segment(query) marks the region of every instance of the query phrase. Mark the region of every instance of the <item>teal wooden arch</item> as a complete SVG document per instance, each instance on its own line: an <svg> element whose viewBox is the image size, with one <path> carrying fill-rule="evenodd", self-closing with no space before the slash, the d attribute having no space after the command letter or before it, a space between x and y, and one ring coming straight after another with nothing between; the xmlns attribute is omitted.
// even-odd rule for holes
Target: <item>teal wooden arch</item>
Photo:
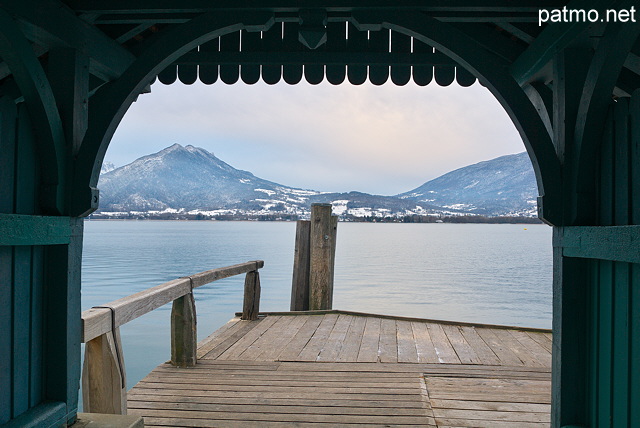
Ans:
<svg viewBox="0 0 640 428"><path fill-rule="evenodd" d="M509 71L509 63L495 54L488 52L472 38L444 23L427 17L420 17L413 13L368 13L354 15L351 21L361 30L377 31L384 28L406 35L435 47L457 61L482 80L503 106L519 131L533 164L541 197L539 204L547 209L541 211L541 217L550 222L555 220L559 198L551 191L545 190L560 187L560 166L544 121L521 87L517 83ZM176 60L196 47L212 39L242 30L251 31L267 31L275 22L274 15L249 13L227 16L222 21L218 14L204 15L171 31L160 35L146 46L139 57L119 79L100 88L92 100L98 107L90 110L89 127L81 148L74 183L87 182L88 186L82 189L73 199L80 202L85 195L96 194L86 188L95 189L104 155L113 134L128 108L152 79ZM95 208L95 202L92 207L86 205L77 208L73 214L83 215ZM90 172L87 166L94 162Z"/></svg>

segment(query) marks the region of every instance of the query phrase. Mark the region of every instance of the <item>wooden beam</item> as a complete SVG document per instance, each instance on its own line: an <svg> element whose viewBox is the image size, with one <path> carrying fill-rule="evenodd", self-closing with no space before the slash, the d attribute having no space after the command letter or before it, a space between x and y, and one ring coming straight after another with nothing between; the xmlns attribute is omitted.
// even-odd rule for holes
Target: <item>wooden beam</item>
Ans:
<svg viewBox="0 0 640 428"><path fill-rule="evenodd" d="M513 35L528 44L530 44L534 41L536 37L528 33L519 27L512 24L513 20L508 22L496 22L495 24L509 33Z"/></svg>
<svg viewBox="0 0 640 428"><path fill-rule="evenodd" d="M576 152L575 187L573 194L579 196L573 206L574 211L572 215L575 219L590 212L589 207L593 202L593 196L595 179L597 154L603 133L606 113L612 102L612 95L619 76L629 52L634 45L640 34L640 25L628 25L624 23L609 23L590 64L587 75L578 110L574 136L574 145ZM579 220L583 224L592 224Z"/></svg>
<svg viewBox="0 0 640 428"><path fill-rule="evenodd" d="M54 0L22 0L18 2L9 0L0 0L0 7L20 19L26 36L37 44L49 47L68 47L80 50L91 59L91 71L105 80L112 80L120 76L135 60L135 56L128 51L118 43L100 31L96 27L77 17L74 12L61 2Z"/></svg>
<svg viewBox="0 0 640 428"><path fill-rule="evenodd" d="M563 49L572 43L578 35L587 30L592 24L589 22L579 22L569 23L550 23L542 32L514 62L511 66L511 73L520 85L524 85L542 69L553 58L555 54ZM609 2L605 0L600 0L578 1L575 0L568 5L566 9L574 9L578 8L587 10L592 9L600 9Z"/></svg>
<svg viewBox="0 0 640 428"><path fill-rule="evenodd" d="M264 261L253 261L228 267L215 269L203 272L191 276L173 280L97 307L84 311L82 317L83 343L109 331L114 327L118 327L134 319L190 293L195 288L217 280L248 272L255 271L264 265ZM110 320L113 312L114 321Z"/></svg>
<svg viewBox="0 0 640 428"><path fill-rule="evenodd" d="M72 226L70 217L20 215L16 214L0 214L0 246L37 245L52 245L69 244L72 231Z"/></svg>
<svg viewBox="0 0 640 428"><path fill-rule="evenodd" d="M492 53L498 56L502 59L510 63L514 61L526 49L526 44L519 40L514 40L509 36L500 31L500 28L492 27L489 25L481 23L456 23L451 25L456 28L472 37L476 43L482 45L483 49Z"/></svg>
<svg viewBox="0 0 640 428"><path fill-rule="evenodd" d="M640 263L640 226L632 225L630 226L576 226L560 228L559 233L554 236L554 246L562 248L562 252L564 257L597 259L633 263Z"/></svg>
<svg viewBox="0 0 640 428"><path fill-rule="evenodd" d="M391 0L381 0L362 2L348 2L340 0L334 0L329 2L317 0L281 0L274 2L266 0L250 1L236 1L230 0L218 1L214 4L206 0L184 0L179 3L168 0L140 0L134 3L127 0L112 0L106 3L100 0L68 0L67 3L78 12L105 14L132 13L155 13L159 12L170 13L201 13L219 10L256 9L283 12L294 12L302 8L321 8L331 12L347 12L355 10L368 9L401 11L412 10L417 10L441 12L453 11L464 12L475 12L479 14L495 12L523 12L536 13L541 8L551 8L562 7L565 3L558 0L531 0L515 2L511 0L492 0L489 4L484 0L457 0L444 3L436 2L430 4L420 0L410 0L399 3Z"/></svg>
<svg viewBox="0 0 640 428"><path fill-rule="evenodd" d="M522 86L524 91L531 102L534 105L550 136L553 136L553 126L552 122L553 116L553 91L543 83L539 82L531 82L533 83Z"/></svg>
<svg viewBox="0 0 640 428"><path fill-rule="evenodd" d="M56 48L49 51L48 66L48 74L52 89L56 98L67 140L67 145L71 150L72 155L77 154L88 125L88 109L87 111L89 84L89 59L76 49L62 48Z"/></svg>
<svg viewBox="0 0 640 428"><path fill-rule="evenodd" d="M30 44L22 33L13 19L4 9L0 8L0 57L6 62L21 93L25 100L37 137L38 156L41 162L43 182L47 199L42 201L46 210L53 214L62 214L64 210L63 203L64 192L63 186L66 161L65 140L62 123L51 86L40 63L34 54Z"/></svg>
<svg viewBox="0 0 640 428"><path fill-rule="evenodd" d="M446 65L456 65L455 61L440 52L419 53L369 52L336 52L315 50L317 51L285 52L270 52L266 51L260 52L191 52L184 55L173 63L177 65L187 64L196 65L225 64L259 64L266 65L291 64L296 65L303 64L350 65L354 64L371 65Z"/></svg>

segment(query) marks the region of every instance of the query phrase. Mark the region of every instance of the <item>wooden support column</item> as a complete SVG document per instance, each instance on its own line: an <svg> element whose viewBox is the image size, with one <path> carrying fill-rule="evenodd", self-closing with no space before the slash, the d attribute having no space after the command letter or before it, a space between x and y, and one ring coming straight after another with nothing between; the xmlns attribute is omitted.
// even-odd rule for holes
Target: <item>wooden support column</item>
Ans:
<svg viewBox="0 0 640 428"><path fill-rule="evenodd" d="M260 298L260 291L261 293L259 274L257 270L253 271L247 272L245 279L244 290L244 294L243 311L241 319L244 320L255 320L258 318Z"/></svg>
<svg viewBox="0 0 640 428"><path fill-rule="evenodd" d="M294 256L293 275L290 311L302 311L309 310L309 291L310 257L310 242L311 222L306 220L301 220L297 222Z"/></svg>
<svg viewBox="0 0 640 428"><path fill-rule="evenodd" d="M171 316L171 364L180 367L192 367L196 365L197 359L196 355L197 343L197 323L195 301L192 293L189 293L173 301Z"/></svg>
<svg viewBox="0 0 640 428"><path fill-rule="evenodd" d="M563 252L564 227L554 227L553 272L553 341L552 364L552 427L563 427L569 424L575 424L579 426L588 426L587 417L584 406L587 401L587 384L589 361L586 357L589 338L589 289L592 285L593 266L592 260L566 257Z"/></svg>
<svg viewBox="0 0 640 428"><path fill-rule="evenodd" d="M332 309L335 253L335 248L338 216L331 216L331 204L312 204L310 239L310 268L309 283L310 287L309 296L309 310L319 310Z"/></svg>
<svg viewBox="0 0 640 428"><path fill-rule="evenodd" d="M86 343L82 379L84 412L89 413L120 414L127 414L126 376L123 359L119 328L116 329L95 338Z"/></svg>

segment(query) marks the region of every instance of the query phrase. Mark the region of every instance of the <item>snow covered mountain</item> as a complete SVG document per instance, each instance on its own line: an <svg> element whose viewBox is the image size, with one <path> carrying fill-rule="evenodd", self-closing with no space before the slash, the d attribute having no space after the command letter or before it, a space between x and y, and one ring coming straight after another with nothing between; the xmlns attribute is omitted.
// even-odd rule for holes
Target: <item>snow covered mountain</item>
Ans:
<svg viewBox="0 0 640 428"><path fill-rule="evenodd" d="M211 216L249 214L253 215L280 214L304 216L309 214L311 202L332 203L335 214L358 217L396 217L417 215L457 215L469 213L491 215L521 215L535 212L535 180L526 154L507 156L456 170L429 182L412 191L395 196L372 195L358 192L332 193L289 187L257 177L249 172L236 169L202 148L175 144L159 152L143 157L127 165L104 172L100 177L100 213L158 212L196 214Z"/></svg>
<svg viewBox="0 0 640 428"><path fill-rule="evenodd" d="M235 169L204 149L175 144L159 152L140 158L129 164L101 175L99 185L101 196L101 210L106 211L160 211L168 209L205 210L258 210L262 209L271 210L284 207L292 209L307 202L309 196L319 194L317 191L291 188L256 177L249 172Z"/></svg>
<svg viewBox="0 0 640 428"><path fill-rule="evenodd" d="M474 214L493 216L498 215L514 215L535 216L537 209L537 198L538 192L534 172L529 158L526 152L504 156L464 167L453 171L425 183L416 189L397 195L403 199L407 199L420 203L429 203L445 208L462 210Z"/></svg>

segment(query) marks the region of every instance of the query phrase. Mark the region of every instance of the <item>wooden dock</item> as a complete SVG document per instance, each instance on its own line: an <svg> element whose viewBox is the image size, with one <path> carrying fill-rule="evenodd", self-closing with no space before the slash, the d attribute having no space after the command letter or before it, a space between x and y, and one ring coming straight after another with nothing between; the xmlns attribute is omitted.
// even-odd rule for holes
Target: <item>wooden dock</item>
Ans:
<svg viewBox="0 0 640 428"><path fill-rule="evenodd" d="M339 311L268 313L253 322L235 318L198 345L198 364L193 368L179 368L166 364L160 365L128 393L128 413L144 416L145 426L200 427L342 426L507 427L544 427L550 424L551 333L546 330L525 329L390 317Z"/></svg>

